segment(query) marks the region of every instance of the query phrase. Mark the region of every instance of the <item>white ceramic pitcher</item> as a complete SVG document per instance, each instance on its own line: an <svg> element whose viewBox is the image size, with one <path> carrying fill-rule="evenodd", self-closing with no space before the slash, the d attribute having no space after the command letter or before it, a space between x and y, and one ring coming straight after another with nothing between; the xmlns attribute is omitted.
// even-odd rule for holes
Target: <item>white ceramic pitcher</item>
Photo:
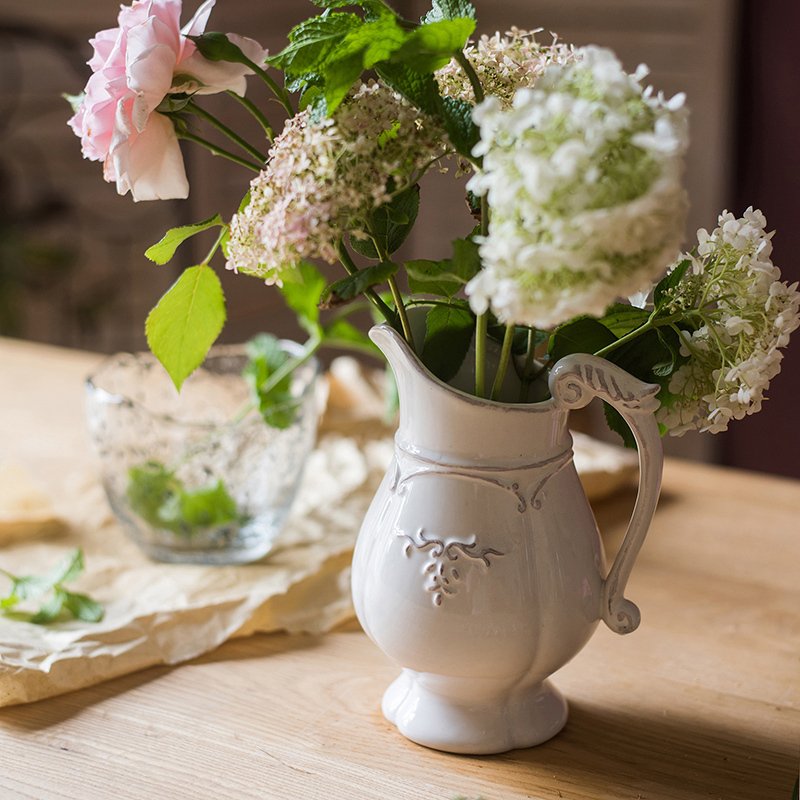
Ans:
<svg viewBox="0 0 800 800"><path fill-rule="evenodd" d="M622 594L656 507L662 471L662 449L654 414L658 387L641 382L605 360L586 355L568 355L554 366L549 380L551 400L519 406L481 400L454 389L432 376L393 328L381 324L370 333L395 372L400 398L400 420L392 463L366 515L355 550L352 578L355 609L365 632L403 670L383 696L383 713L410 740L433 748L458 753L483 754L536 745L557 734L567 720L567 703L547 679L582 648L601 619L618 634L631 632L639 625L639 609ZM629 528L611 569L607 573L598 530L575 469L567 423L569 409L584 407L596 396L618 409L635 435L639 448L640 486Z"/></svg>

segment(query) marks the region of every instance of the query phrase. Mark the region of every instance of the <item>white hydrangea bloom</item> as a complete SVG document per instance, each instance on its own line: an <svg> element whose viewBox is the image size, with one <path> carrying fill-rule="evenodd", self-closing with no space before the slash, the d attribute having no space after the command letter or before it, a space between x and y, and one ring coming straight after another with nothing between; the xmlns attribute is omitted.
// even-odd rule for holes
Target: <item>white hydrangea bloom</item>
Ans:
<svg viewBox="0 0 800 800"><path fill-rule="evenodd" d="M268 283L277 283L304 258L320 258L331 264L338 260L336 244L343 235L361 230L370 211L388 201L390 189L414 181L431 161L446 154L447 144L440 130L393 91L374 82L359 85L337 109L333 118L314 122L307 110L288 120L283 132L274 140L267 167L251 182L249 205L232 219L226 267L230 269L263 278Z"/></svg>
<svg viewBox="0 0 800 800"><path fill-rule="evenodd" d="M474 118L482 134L474 154L483 157L483 167L469 182L469 189L488 198L491 214L489 233L480 246L484 268L466 288L474 312L483 313L489 306L502 321L550 328L578 314L600 314L615 298L637 292L651 282L679 250L687 202L681 185L682 159L688 141L687 118L682 94L669 101L642 88L640 81L648 74L643 67L629 76L610 50L587 46L575 51L575 62L547 66L534 87L517 90L510 108L499 98L490 96L475 109Z"/></svg>
<svg viewBox="0 0 800 800"><path fill-rule="evenodd" d="M678 437L690 429L716 433L726 430L730 421L759 411L770 382L780 371L783 349L788 344L790 335L800 324L800 294L797 282L790 286L780 280L780 271L771 261L772 233L766 233L766 220L763 214L751 207L738 219L727 211L720 215L717 228L710 234L704 230L698 231L697 255L684 254L691 262L691 268L671 294L668 310L696 319L699 326L693 332L683 331L681 353L690 359L672 375L656 419Z"/></svg>

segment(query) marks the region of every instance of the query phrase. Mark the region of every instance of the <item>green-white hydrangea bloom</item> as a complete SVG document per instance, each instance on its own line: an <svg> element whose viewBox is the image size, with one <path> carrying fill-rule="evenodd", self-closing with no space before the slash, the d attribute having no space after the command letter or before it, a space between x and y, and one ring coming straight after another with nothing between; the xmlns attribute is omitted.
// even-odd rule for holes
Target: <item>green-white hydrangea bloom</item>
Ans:
<svg viewBox="0 0 800 800"><path fill-rule="evenodd" d="M780 350L788 345L790 335L800 324L800 294L797 282L790 286L780 280L780 271L771 261L772 233L766 233L766 220L763 214L751 207L738 219L727 211L720 215L717 228L710 234L701 229L698 234L697 254L686 254L681 258L690 259L691 268L669 295L667 311L692 321L698 326L691 332L683 330L681 352L688 360L670 378L667 393L662 392L657 418L674 436L693 430L715 433L726 430L730 421L759 411L770 382L779 372L783 356Z"/></svg>
<svg viewBox="0 0 800 800"><path fill-rule="evenodd" d="M473 113L482 135L474 154L483 157L483 168L470 180L469 189L488 198L491 214L489 233L480 246L484 268L466 289L474 312L483 313L489 306L502 321L550 328L578 314L599 314L616 298L634 293L653 280L676 255L681 241L686 208L681 176L688 136L683 94L668 101L640 85L647 72L644 66L629 76L610 50L589 46L575 51L576 62L548 66L532 89L518 90L509 109L497 97L488 97Z"/></svg>

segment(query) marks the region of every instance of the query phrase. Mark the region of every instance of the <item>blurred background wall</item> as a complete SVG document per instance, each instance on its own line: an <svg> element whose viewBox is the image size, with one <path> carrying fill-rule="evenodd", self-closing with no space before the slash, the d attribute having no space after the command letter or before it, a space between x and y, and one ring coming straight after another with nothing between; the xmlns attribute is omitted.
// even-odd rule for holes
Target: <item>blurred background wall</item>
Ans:
<svg viewBox="0 0 800 800"><path fill-rule="evenodd" d="M143 319L182 268L203 255L208 244L204 239L185 249L174 265L155 267L141 255L170 226L197 221L218 211L228 217L238 203L250 175L235 166L188 147L185 151L192 189L189 201L136 204L102 181L100 164L82 161L78 142L65 124L71 113L60 93L79 93L88 77L89 38L97 30L114 26L118 5L114 0L37 1L0 0L0 334L101 351L144 348ZM774 258L788 280L800 279L797 183L800 175L800 62L795 44L800 33L800 4L795 0L477 0L481 32L505 31L511 26L557 32L562 40L579 44L594 43L612 47L631 71L642 61L650 65L652 85L669 95L685 90L692 113L692 138L686 180L692 204L687 242L698 227L712 227L721 208L739 212L750 203L760 206L778 232ZM795 342L762 413L717 437L687 437L669 442L669 452L800 477L800 428L792 413L800 395L800 344ZM283 46L288 27L314 10L305 0L218 0L209 28L251 35L274 52ZM291 336L298 333L278 296L250 278L223 275L230 311L224 339L238 341L261 329ZM410 257L445 255L451 239L470 229L461 197L451 182L433 180L424 188L421 220L407 249ZM398 0L396 7L409 17L419 16L427 7L425 0ZM234 111L232 100L213 98L215 110L226 115ZM185 19L194 11L194 4L186 2Z"/></svg>

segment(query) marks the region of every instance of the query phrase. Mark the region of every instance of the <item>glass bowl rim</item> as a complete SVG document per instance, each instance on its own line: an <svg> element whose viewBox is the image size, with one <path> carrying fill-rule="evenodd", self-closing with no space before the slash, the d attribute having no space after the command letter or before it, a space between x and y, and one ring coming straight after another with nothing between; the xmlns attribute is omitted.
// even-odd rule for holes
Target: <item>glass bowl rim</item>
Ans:
<svg viewBox="0 0 800 800"><path fill-rule="evenodd" d="M108 356L84 378L84 386L88 396L99 405L115 405L139 408L154 420L189 429L222 429L238 425L253 415L254 408L250 409L244 418L239 419L235 417L222 423L206 420L180 420L170 413L154 412L144 403L121 393L111 391L99 385L98 380L104 371L121 359L131 359L136 363L148 362L161 365L157 358L149 351L121 351ZM213 345L210 349L200 367L210 358L219 357L245 357L246 343ZM316 355L311 355L301 366L311 368L311 372L297 399L302 401L313 391L321 372L320 363ZM290 339L278 339L280 346L291 355L298 356L303 354L304 350L302 345ZM162 367L164 380L171 382L166 370Z"/></svg>

